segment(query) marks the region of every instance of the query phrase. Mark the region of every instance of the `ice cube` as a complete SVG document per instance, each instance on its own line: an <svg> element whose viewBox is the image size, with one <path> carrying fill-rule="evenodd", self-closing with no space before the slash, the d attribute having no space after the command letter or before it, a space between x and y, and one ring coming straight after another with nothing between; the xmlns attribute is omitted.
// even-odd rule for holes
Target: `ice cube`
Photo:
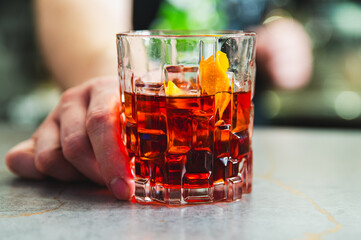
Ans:
<svg viewBox="0 0 361 240"><path fill-rule="evenodd" d="M200 90L199 71L199 67L197 66L187 66L183 68L184 76L184 80L188 82L187 89L188 91L193 90L201 91Z"/></svg>
<svg viewBox="0 0 361 240"><path fill-rule="evenodd" d="M168 151L173 152L177 151L173 149L175 149L181 148L179 147L185 148L189 148L191 144L191 126L188 115L188 111L186 110L175 112L171 112L171 108L167 113L168 135Z"/></svg>
<svg viewBox="0 0 361 240"><path fill-rule="evenodd" d="M232 87L234 83L234 92L237 92L239 88L240 84L239 81L236 81L235 83L234 78L234 73L229 71L226 72L226 73L229 80L229 83L231 87Z"/></svg>
<svg viewBox="0 0 361 240"><path fill-rule="evenodd" d="M167 137L165 133L161 130L154 130L148 129L146 130L142 129L138 129L139 139L139 144L140 156L143 157L150 159L158 158L159 157L164 153L166 149L166 145Z"/></svg>
<svg viewBox="0 0 361 240"><path fill-rule="evenodd" d="M135 176L138 178L149 178L149 160L141 157L135 157Z"/></svg>
<svg viewBox="0 0 361 240"><path fill-rule="evenodd" d="M244 154L248 153L249 149L249 137L248 130L243 130L245 131L237 132L232 132L231 135L231 156L236 159L239 159L243 158L243 154Z"/></svg>
<svg viewBox="0 0 361 240"><path fill-rule="evenodd" d="M252 82L246 74L241 75L240 73L227 72L227 75L230 80L230 83L231 85L233 80L233 92L246 92L251 91L253 85Z"/></svg>
<svg viewBox="0 0 361 240"><path fill-rule="evenodd" d="M215 152L216 156L217 156L223 153L230 153L230 148L231 150L230 143L230 133L231 135L230 129L230 125L224 124L225 125L216 126L215 129Z"/></svg>
<svg viewBox="0 0 361 240"><path fill-rule="evenodd" d="M207 113L200 113L201 111L194 111L199 113L200 114L193 114L192 117L192 148L197 149L201 149L206 150L212 152L213 150L214 134L213 136L214 128L214 118L211 114Z"/></svg>
<svg viewBox="0 0 361 240"><path fill-rule="evenodd" d="M134 78L134 81L135 93L138 94L156 95L156 96L160 95L164 95L164 86L162 78L160 71L153 71L145 74L143 76Z"/></svg>
<svg viewBox="0 0 361 240"><path fill-rule="evenodd" d="M200 92L199 81L199 67L197 66L172 65L171 65L167 66L166 65L164 69L165 77L165 82L168 83L168 81L172 81L177 87L181 89L187 94L193 95L195 94L199 94Z"/></svg>
<svg viewBox="0 0 361 240"><path fill-rule="evenodd" d="M185 172L185 164L187 160L187 154L167 154L166 156L165 173L164 178L164 183L168 185L174 186L181 187L182 179Z"/></svg>
<svg viewBox="0 0 361 240"><path fill-rule="evenodd" d="M186 169L187 173L197 174L204 173L208 173L212 171L213 155L211 152L204 150L190 150L188 153L186 165Z"/></svg>

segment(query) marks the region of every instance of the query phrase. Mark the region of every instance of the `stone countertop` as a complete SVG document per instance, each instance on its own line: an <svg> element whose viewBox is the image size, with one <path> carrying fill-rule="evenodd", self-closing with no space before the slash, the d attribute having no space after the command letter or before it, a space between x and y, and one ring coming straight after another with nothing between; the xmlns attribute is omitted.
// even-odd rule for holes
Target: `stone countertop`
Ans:
<svg viewBox="0 0 361 240"><path fill-rule="evenodd" d="M158 205L143 205L135 203L117 201L104 189L88 183L68 184L52 181L43 182L22 180L8 172L3 162L6 151L15 143L30 136L30 132L12 128L6 125L0 125L0 216L0 239L88 239L146 239L152 240L173 239L307 239L311 240L322 239L358 239L361 235L361 187L361 131L269 128L256 128L253 141L254 157L254 179L253 192L237 202L179 207L170 207Z"/></svg>

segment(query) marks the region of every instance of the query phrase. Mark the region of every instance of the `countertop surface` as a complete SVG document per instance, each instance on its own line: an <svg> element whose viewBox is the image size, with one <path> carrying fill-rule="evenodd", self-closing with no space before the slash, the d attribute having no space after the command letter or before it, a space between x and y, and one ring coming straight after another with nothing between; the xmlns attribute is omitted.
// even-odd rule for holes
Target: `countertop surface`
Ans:
<svg viewBox="0 0 361 240"><path fill-rule="evenodd" d="M181 207L170 207L158 205L142 205L137 203L116 201L107 190L88 183L69 184L52 181L39 182L19 179L7 170L3 160L7 151L13 144L30 136L30 131L24 131L5 125L0 125L0 239L10 240L15 239L134 239L160 240L167 239L298 239L360 239L361 232L361 131L349 130L331 130L268 128L256 128L253 141L254 157L254 179L253 192L249 195L245 195L241 201L230 203L222 203Z"/></svg>

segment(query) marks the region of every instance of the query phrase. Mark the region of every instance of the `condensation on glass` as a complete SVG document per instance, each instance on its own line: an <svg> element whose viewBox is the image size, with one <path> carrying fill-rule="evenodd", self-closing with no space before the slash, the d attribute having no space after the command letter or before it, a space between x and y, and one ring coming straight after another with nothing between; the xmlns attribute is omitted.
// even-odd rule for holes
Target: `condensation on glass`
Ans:
<svg viewBox="0 0 361 240"><path fill-rule="evenodd" d="M122 106L121 113L122 137L130 158L130 164L135 178L135 199L139 202L156 202L179 205L193 203L205 203L221 201L233 201L241 199L242 195L252 191L252 156L253 104L251 100L254 93L255 65L255 34L251 32L232 31L218 32L184 32L136 31L117 35L118 65ZM222 73L218 68L227 60L229 64ZM219 54L223 55L223 62L219 63ZM221 84L219 78L226 81Z"/></svg>

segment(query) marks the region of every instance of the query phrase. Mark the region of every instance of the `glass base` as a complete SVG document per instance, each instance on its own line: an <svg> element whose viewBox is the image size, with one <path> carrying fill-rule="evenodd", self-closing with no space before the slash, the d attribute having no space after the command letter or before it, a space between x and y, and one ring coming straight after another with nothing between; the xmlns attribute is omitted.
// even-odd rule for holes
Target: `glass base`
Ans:
<svg viewBox="0 0 361 240"><path fill-rule="evenodd" d="M251 193L252 189L252 165L253 159L252 152L251 150L239 171L237 176L226 178L226 180L219 180L213 183L211 187L200 188L174 187L170 188L164 186L160 183L151 183L147 178L135 178L135 200L140 203L152 203L154 202L172 205L180 205L193 204L208 203L226 201L236 201L241 199L243 194Z"/></svg>

